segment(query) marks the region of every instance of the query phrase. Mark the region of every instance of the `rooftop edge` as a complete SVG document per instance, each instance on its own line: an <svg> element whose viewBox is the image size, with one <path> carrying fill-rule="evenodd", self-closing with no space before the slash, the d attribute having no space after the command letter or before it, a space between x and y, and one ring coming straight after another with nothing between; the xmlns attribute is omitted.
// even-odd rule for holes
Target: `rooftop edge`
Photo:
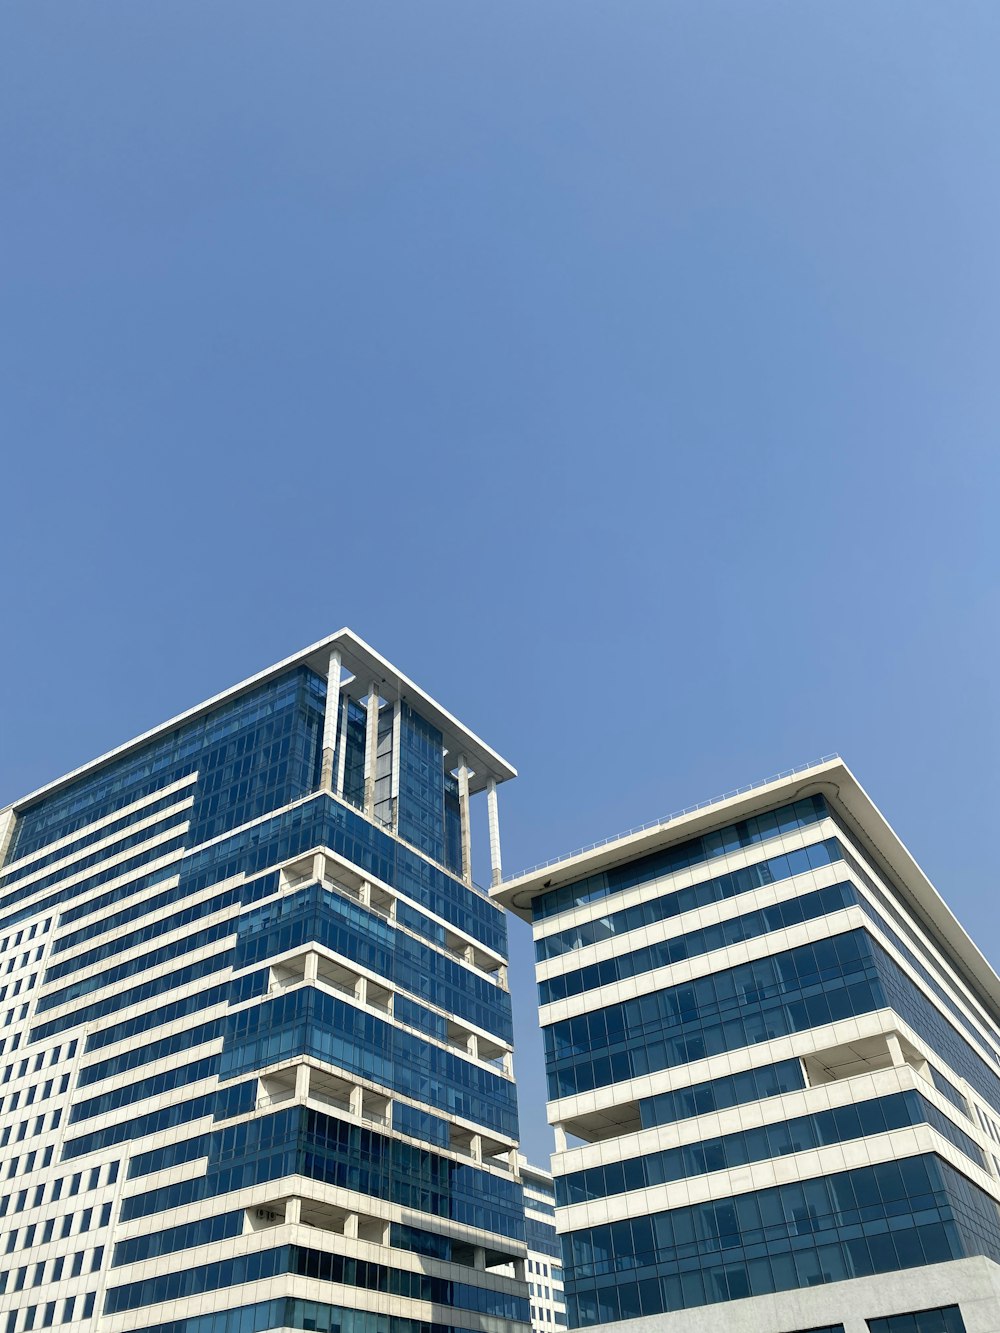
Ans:
<svg viewBox="0 0 1000 1333"><path fill-rule="evenodd" d="M816 793L822 794L869 855L875 868L892 882L918 921L947 947L949 959L987 1004L995 1021L1000 1025L1000 978L844 761L835 756L685 811L508 879L491 890L491 896L522 919L531 922L531 900L540 894L782 804Z"/></svg>
<svg viewBox="0 0 1000 1333"><path fill-rule="evenodd" d="M463 754L475 774L470 781L470 792L482 791L490 778L499 783L517 776L517 770L453 715L350 629L346 627L249 677L109 751L0 808L0 814L12 810L17 813L141 747L294 668L304 664L325 678L331 650L341 651L343 671L366 689L371 682L378 683L381 696L393 703L397 698L414 704L423 718L440 729L449 755Z"/></svg>

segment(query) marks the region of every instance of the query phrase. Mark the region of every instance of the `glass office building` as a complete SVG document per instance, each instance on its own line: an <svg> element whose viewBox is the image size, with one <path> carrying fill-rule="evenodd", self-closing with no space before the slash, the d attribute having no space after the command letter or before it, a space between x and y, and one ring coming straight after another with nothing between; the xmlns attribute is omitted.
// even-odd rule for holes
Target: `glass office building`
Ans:
<svg viewBox="0 0 1000 1333"><path fill-rule="evenodd" d="M561 1249L555 1226L555 1199L553 1177L549 1171L530 1163L523 1156L519 1158L521 1178L524 1191L526 1241L528 1250L526 1265L532 1329L534 1333L549 1333L566 1326L566 1317L561 1264Z"/></svg>
<svg viewBox="0 0 1000 1333"><path fill-rule="evenodd" d="M0 811L0 1333L59 1327L154 1333L248 1333L276 1328L344 1333L528 1333L529 1319L504 911L471 881L470 801L486 796L494 879L500 879L495 787L515 772L502 758L354 634L343 631Z"/></svg>
<svg viewBox="0 0 1000 1333"><path fill-rule="evenodd" d="M702 1333L724 1316L729 1333L983 1333L1000 1328L1000 981L845 765L836 759L694 810L507 881L493 895L533 925L551 1121L556 1132L555 1190L570 1328L594 1328L638 1320L644 1332Z"/></svg>

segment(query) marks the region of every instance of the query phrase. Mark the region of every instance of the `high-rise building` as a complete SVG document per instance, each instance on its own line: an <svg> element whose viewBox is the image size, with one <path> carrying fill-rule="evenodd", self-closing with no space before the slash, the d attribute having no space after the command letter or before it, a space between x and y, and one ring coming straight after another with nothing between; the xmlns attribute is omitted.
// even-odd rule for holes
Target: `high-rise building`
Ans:
<svg viewBox="0 0 1000 1333"><path fill-rule="evenodd" d="M560 1245L555 1226L555 1200L553 1178L548 1170L531 1164L522 1155L519 1159L521 1177L524 1193L527 1254L526 1266L533 1333L550 1333L566 1324L565 1302L563 1289Z"/></svg>
<svg viewBox="0 0 1000 1333"><path fill-rule="evenodd" d="M553 1165L569 1327L598 1328L638 1319L643 1333L707 1333L723 1318L728 1333L982 1333L1000 1328L1000 981L847 767L835 759L687 812L507 881L493 895L533 924L549 1101L557 1141Z"/></svg>
<svg viewBox="0 0 1000 1333"><path fill-rule="evenodd" d="M515 772L500 756L356 636L345 629L0 811L0 1333L69 1326L119 1333L247 1333L278 1328L340 1333L526 1333L529 1317L504 913L471 879L470 800L485 793L494 881L500 878L496 786Z"/></svg>

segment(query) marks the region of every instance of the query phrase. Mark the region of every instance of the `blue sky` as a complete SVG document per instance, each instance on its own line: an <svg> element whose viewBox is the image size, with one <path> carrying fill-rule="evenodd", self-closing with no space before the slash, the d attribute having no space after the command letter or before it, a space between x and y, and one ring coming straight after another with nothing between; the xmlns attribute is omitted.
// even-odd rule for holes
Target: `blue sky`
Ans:
<svg viewBox="0 0 1000 1333"><path fill-rule="evenodd" d="M501 793L506 866L512 870L832 750L843 753L993 962L997 962L998 532L1000 5L969 0L550 2L370 4L102 0L89 6L15 0L0 15L0 396L3 616L0 802L10 799L345 623L356 629L513 760L522 776ZM526 928L512 925L525 1143L536 1157L548 1151Z"/></svg>

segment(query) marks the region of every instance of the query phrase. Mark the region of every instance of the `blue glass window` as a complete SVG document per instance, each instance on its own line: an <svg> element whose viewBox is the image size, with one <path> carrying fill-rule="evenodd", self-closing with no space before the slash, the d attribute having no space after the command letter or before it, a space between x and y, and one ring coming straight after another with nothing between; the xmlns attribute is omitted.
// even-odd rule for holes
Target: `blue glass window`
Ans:
<svg viewBox="0 0 1000 1333"><path fill-rule="evenodd" d="M559 913L709 860L715 857L818 822L829 814L823 798L817 795L658 851L534 898L532 904L534 922L544 920Z"/></svg>

